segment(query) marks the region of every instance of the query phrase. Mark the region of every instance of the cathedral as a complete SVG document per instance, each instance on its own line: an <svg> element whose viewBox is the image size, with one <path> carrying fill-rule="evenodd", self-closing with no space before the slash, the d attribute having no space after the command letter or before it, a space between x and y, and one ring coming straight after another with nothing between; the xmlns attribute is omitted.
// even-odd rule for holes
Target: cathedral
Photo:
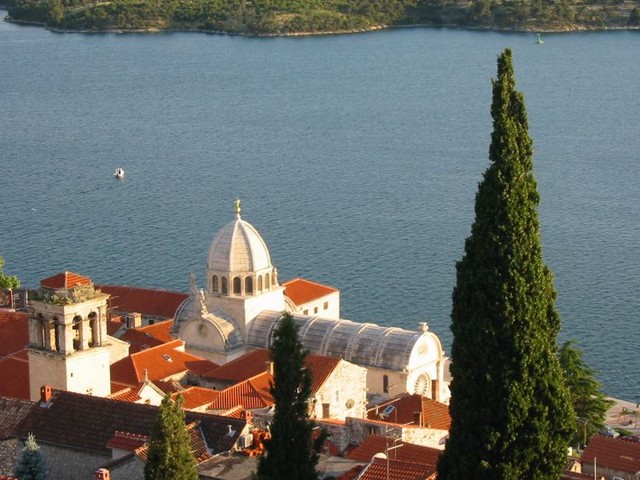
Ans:
<svg viewBox="0 0 640 480"><path fill-rule="evenodd" d="M445 403L449 401L448 374L448 361L438 337L422 321L415 331L356 322L340 318L339 293L336 289L302 279L296 279L280 284L265 241L253 226L242 218L240 200L235 201L235 218L216 233L209 247L205 269L206 288L198 288L194 274L190 280L190 293L175 313L172 335L184 341L188 352L220 364L233 360L252 350L270 347L274 330L284 311L291 313L298 327L301 343L313 354L338 357L367 369L367 388L369 394L390 397L405 392L420 394Z"/></svg>

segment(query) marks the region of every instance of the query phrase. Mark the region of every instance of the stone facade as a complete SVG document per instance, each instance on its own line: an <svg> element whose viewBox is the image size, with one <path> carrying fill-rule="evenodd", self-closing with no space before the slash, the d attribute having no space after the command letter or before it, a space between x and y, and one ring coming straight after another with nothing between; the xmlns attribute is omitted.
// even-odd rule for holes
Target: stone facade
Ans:
<svg viewBox="0 0 640 480"><path fill-rule="evenodd" d="M362 418L366 416L366 389L367 369L345 361L341 360L327 380L319 389L314 396L314 412L312 416L319 418L339 419L343 420L347 417L355 417Z"/></svg>

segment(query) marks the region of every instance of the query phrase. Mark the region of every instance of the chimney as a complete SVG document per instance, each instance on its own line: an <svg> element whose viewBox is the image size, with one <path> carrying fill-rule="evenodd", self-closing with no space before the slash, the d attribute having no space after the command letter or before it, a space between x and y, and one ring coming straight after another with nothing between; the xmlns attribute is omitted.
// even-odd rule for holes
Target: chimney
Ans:
<svg viewBox="0 0 640 480"><path fill-rule="evenodd" d="M413 423L418 426L422 427L422 412L414 412L413 415Z"/></svg>
<svg viewBox="0 0 640 480"><path fill-rule="evenodd" d="M268 361L266 362L265 363L265 369L269 374L274 375L274 362L272 361Z"/></svg>
<svg viewBox="0 0 640 480"><path fill-rule="evenodd" d="M53 392L52 387L48 385L46 385L41 387L40 391L41 395L41 399L40 400L45 403L49 402L52 396Z"/></svg>
<svg viewBox="0 0 640 480"><path fill-rule="evenodd" d="M128 327L130 328L134 328L141 327L142 325L142 314L137 312L131 312L128 317L129 317L129 323Z"/></svg>
<svg viewBox="0 0 640 480"><path fill-rule="evenodd" d="M95 471L95 480L110 480L110 471L104 468L101 468Z"/></svg>

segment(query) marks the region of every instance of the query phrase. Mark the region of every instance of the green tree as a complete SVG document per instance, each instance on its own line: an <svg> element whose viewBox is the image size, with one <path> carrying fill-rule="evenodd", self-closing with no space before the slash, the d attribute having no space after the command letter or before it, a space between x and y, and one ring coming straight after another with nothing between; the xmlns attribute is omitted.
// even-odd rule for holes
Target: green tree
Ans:
<svg viewBox="0 0 640 480"><path fill-rule="evenodd" d="M21 284L19 280L16 276L12 276L6 275L3 271L3 267L5 263L4 257L0 256L0 289L15 289L19 288Z"/></svg>
<svg viewBox="0 0 640 480"><path fill-rule="evenodd" d="M19 480L46 480L47 476L47 469L46 464L39 447L33 434L29 432L25 445L21 451L18 461L14 471L14 476Z"/></svg>
<svg viewBox="0 0 640 480"><path fill-rule="evenodd" d="M275 409L271 432L271 439L265 444L266 452L259 460L257 478L263 480L314 480L319 477L315 469L319 458L318 446L324 439L322 435L315 443L312 439L313 422L309 418L309 402L312 382L311 373L305 366L305 360L308 353L303 347L298 338L298 329L290 314L285 313L274 333L274 339L270 352L274 368L274 381L270 389L275 401Z"/></svg>
<svg viewBox="0 0 640 480"><path fill-rule="evenodd" d="M475 220L465 244L465 253L457 265L457 282L453 292L452 324L453 340L452 350L451 417L450 437L438 465L438 480L474 479L557 480L563 469L574 417L557 356L557 335L560 328L551 273L543 262L537 207L539 196L533 170L533 153L523 95L516 90L511 50L507 49L498 58L497 79L493 80L493 130L489 152L490 163L477 192L475 204Z"/></svg>
<svg viewBox="0 0 640 480"><path fill-rule="evenodd" d="M146 480L198 480L199 476L196 467L196 463L189 446L189 435L185 423L185 416L182 407L183 399L180 395L174 403L167 394L162 402L151 431L148 456L144 471Z"/></svg>
<svg viewBox="0 0 640 480"><path fill-rule="evenodd" d="M615 402L607 398L600 390L601 384L596 378L595 373L583 360L582 353L571 340L563 344L558 353L559 360L569 392L570 399L577 418L577 427L572 437L573 445L586 444L594 433L604 428L604 422L607 411Z"/></svg>

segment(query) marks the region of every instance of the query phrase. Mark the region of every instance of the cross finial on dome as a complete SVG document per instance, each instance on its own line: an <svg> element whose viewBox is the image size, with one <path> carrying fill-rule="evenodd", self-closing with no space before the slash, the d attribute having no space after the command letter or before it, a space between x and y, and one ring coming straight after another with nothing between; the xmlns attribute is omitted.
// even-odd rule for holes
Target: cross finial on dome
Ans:
<svg viewBox="0 0 640 480"><path fill-rule="evenodd" d="M235 207L235 212L238 218L240 218L241 210L241 202L239 198L236 198L235 203L234 201Z"/></svg>

